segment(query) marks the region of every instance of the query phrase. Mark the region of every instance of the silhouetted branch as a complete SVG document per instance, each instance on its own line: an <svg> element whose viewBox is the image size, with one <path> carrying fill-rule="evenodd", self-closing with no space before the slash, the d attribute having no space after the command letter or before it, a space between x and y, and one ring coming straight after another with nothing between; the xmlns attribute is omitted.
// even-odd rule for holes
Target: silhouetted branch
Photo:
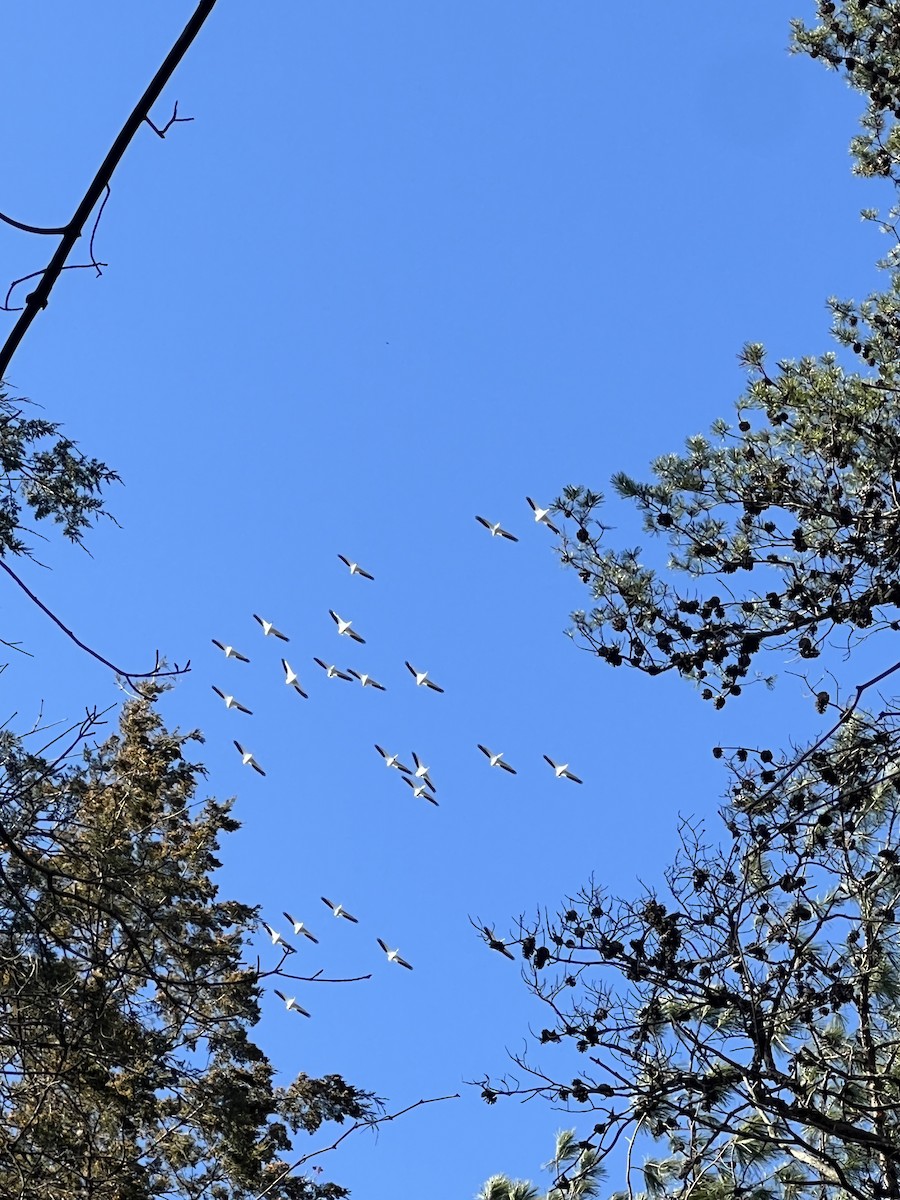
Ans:
<svg viewBox="0 0 900 1200"><path fill-rule="evenodd" d="M89 243L89 251L91 263L97 270L98 277L103 274L99 267L107 265L97 262L94 250L94 244L95 238L103 212L111 194L110 186L107 184L105 191L107 191L100 205L93 225Z"/></svg>
<svg viewBox="0 0 900 1200"><path fill-rule="evenodd" d="M190 659L182 668L176 663L172 669L161 670L158 652L155 666L151 671L131 672L123 670L81 640L53 613L9 566L0 559L0 566L26 594L57 626L70 640L96 660L133 685L135 680L146 678L160 678L184 674L190 670Z"/></svg>
<svg viewBox="0 0 900 1200"><path fill-rule="evenodd" d="M193 14L120 131L62 235L59 246L41 275L39 284L26 300L25 307L0 350L0 380L6 376L14 354L39 311L47 305L48 299L86 223L104 192L130 143L215 6L216 0L201 0Z"/></svg>
<svg viewBox="0 0 900 1200"><path fill-rule="evenodd" d="M311 976L296 975L279 970L277 973L279 977L304 982L338 983L363 981L373 978L371 973L355 977L346 977L334 978L322 976L322 968Z"/></svg>
<svg viewBox="0 0 900 1200"><path fill-rule="evenodd" d="M336 1149L346 1138L362 1127L375 1128L382 1124L388 1123L422 1106L447 1100L460 1098L458 1093L448 1095L421 1099L392 1114L387 1114L380 1117L371 1117L356 1121L330 1145L311 1152L302 1156L289 1166L255 1197L255 1200L262 1200L266 1196L289 1175L312 1159Z"/></svg>
<svg viewBox="0 0 900 1200"><path fill-rule="evenodd" d="M14 289L20 284L44 274L46 269L41 269L13 281L10 285L3 303L0 307L1 311L18 312L23 311L35 293L30 293L26 298L25 306L10 306L9 300ZM102 274L101 268L109 264L93 261L85 264L71 264L63 266L60 270L87 269L93 267L97 269L98 275ZM47 306L45 301L43 307Z"/></svg>
<svg viewBox="0 0 900 1200"><path fill-rule="evenodd" d="M145 115L144 120L160 138L164 138L170 127L176 123L186 123L194 120L193 117L177 117L178 104L177 100L174 105L173 115L162 129L158 128L150 118L151 117Z"/></svg>
<svg viewBox="0 0 900 1200"><path fill-rule="evenodd" d="M66 233L68 228L67 226L59 227L41 227L29 225L18 221L1 212L0 213L0 221L1 221L23 232L39 235L62 235Z"/></svg>

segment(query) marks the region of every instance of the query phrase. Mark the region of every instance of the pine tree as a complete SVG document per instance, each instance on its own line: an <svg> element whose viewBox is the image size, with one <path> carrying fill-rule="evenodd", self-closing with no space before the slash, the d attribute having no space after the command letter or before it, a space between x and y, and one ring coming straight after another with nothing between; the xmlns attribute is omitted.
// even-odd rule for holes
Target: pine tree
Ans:
<svg viewBox="0 0 900 1200"><path fill-rule="evenodd" d="M274 1085L275 1069L249 1035L259 1016L260 976L242 957L246 941L256 924L256 910L219 896L213 879L220 836L237 828L229 804L195 796L203 768L185 758L186 746L200 737L167 732L154 706L158 685L145 685L145 697L125 705L119 731L94 749L76 732L84 760L75 763L70 752L52 762L7 734L0 749L4 770L0 809L0 1194L13 1200L160 1200L165 1197L249 1199L264 1191L276 1200L310 1200L347 1194L341 1187L289 1174L284 1158L294 1132L313 1132L325 1121L366 1121L377 1116L378 1101L335 1075L315 1080L302 1075L286 1088Z"/></svg>
<svg viewBox="0 0 900 1200"><path fill-rule="evenodd" d="M629 1140L652 1156L637 1169L629 1152L623 1196L635 1197L638 1172L647 1196L708 1200L857 1200L900 1197L900 770L900 708L873 691L900 672L893 636L900 626L900 208L877 220L892 244L881 265L889 282L864 302L830 301L838 352L770 365L762 345L744 347L748 384L734 418L687 440L685 452L657 458L649 482L617 474L612 487L642 514L646 532L664 542L666 554L606 548L599 492L568 487L554 509L565 519L560 555L591 593L591 606L574 615L573 638L605 662L655 675L676 672L718 708L735 701L747 685L772 681L778 660L790 654L810 664L868 640L886 655L878 673L845 691L807 677L824 730L811 745L777 750L748 743L714 750L730 776L721 811L723 846L698 823L682 823L680 853L666 874L666 888L617 899L593 882L564 901L554 916L519 926L517 939L529 988L548 1006L549 1019L509 1079L483 1082L484 1099L535 1094L590 1115L586 1140L601 1162ZM868 99L862 132L852 145L857 172L900 182L900 5L876 0L820 1L818 25L794 24L794 48L837 68Z"/></svg>

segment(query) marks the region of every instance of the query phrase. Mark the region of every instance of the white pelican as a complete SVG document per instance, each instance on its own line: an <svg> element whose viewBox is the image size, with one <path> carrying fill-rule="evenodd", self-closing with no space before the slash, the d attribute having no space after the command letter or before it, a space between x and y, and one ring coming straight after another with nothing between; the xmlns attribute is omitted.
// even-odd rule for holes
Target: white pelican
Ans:
<svg viewBox="0 0 900 1200"><path fill-rule="evenodd" d="M545 524L548 529L555 534L559 535L559 531L557 527L553 525L548 518L550 510L541 508L534 502L532 498L526 496L527 501L534 513L534 518L536 522Z"/></svg>
<svg viewBox="0 0 900 1200"><path fill-rule="evenodd" d="M334 610L328 610L330 615L338 627L338 631L339 635L345 635L350 637L357 642L361 644L365 644L365 640L357 632L351 628L353 622L343 620Z"/></svg>
<svg viewBox="0 0 900 1200"><path fill-rule="evenodd" d="M423 782L417 785L414 780L407 776L403 776L403 780L413 789L413 794L414 798L424 798L434 805L438 807L438 802L429 790L427 785Z"/></svg>
<svg viewBox="0 0 900 1200"><path fill-rule="evenodd" d="M248 715L252 715L251 711L237 701L233 695L229 695L225 693L215 685L212 685L212 689L225 703L226 708L230 709L234 709Z"/></svg>
<svg viewBox="0 0 900 1200"><path fill-rule="evenodd" d="M278 989L274 989L274 994L280 998L284 1002L286 1010L296 1012L307 1017L312 1015L300 1006L294 997L288 997Z"/></svg>
<svg viewBox="0 0 900 1200"><path fill-rule="evenodd" d="M288 912L284 911L283 915L292 926L293 930L295 936L304 936L314 943L318 944L318 940L308 929L303 922L295 919Z"/></svg>
<svg viewBox="0 0 900 1200"><path fill-rule="evenodd" d="M545 754L543 757L553 770L557 779L565 778L580 784L584 782L568 770L568 764L557 764Z"/></svg>
<svg viewBox="0 0 900 1200"><path fill-rule="evenodd" d="M274 929L265 922L261 922L263 927L269 935L273 945L282 947L287 954L296 952L294 947L289 944L278 931Z"/></svg>
<svg viewBox="0 0 900 1200"><path fill-rule="evenodd" d="M290 640L288 636L284 634L275 627L273 623L265 620L256 614L252 614L254 618L263 629L264 636L272 636L286 642Z"/></svg>
<svg viewBox="0 0 900 1200"><path fill-rule="evenodd" d="M386 691L386 688L367 674L358 672L352 668L347 668L349 674L361 682L363 687L370 686L378 690Z"/></svg>
<svg viewBox="0 0 900 1200"><path fill-rule="evenodd" d="M478 748L487 756L491 767L499 767L508 772L513 774L517 774L516 770L503 760L503 753L494 753L482 744L477 744Z"/></svg>
<svg viewBox="0 0 900 1200"><path fill-rule="evenodd" d="M214 638L210 640L215 646L224 652L226 658L233 658L240 662L249 663L250 659L236 650L233 646L224 644Z"/></svg>
<svg viewBox="0 0 900 1200"><path fill-rule="evenodd" d="M399 761L399 756L395 754L389 754L379 745L375 743L375 748L384 760L387 767L392 767L406 774L410 774L410 768L406 766Z"/></svg>
<svg viewBox="0 0 900 1200"><path fill-rule="evenodd" d="M406 660L405 664L407 668L415 678L417 686L425 686L442 694L445 690L428 679L428 672L419 672Z"/></svg>
<svg viewBox="0 0 900 1200"><path fill-rule="evenodd" d="M337 669L335 665L331 664L327 664L321 659L314 657L313 661L325 670L328 678L338 678L346 681L350 681L350 676Z"/></svg>
<svg viewBox="0 0 900 1200"><path fill-rule="evenodd" d="M374 581L374 576L361 568L358 563L352 562L342 554L338 554L338 558L348 567L351 575L358 575L366 579Z"/></svg>
<svg viewBox="0 0 900 1200"><path fill-rule="evenodd" d="M501 527L500 523L491 523L481 516L476 516L476 520L490 532L493 537L499 536L514 542L518 542L518 538Z"/></svg>
<svg viewBox="0 0 900 1200"><path fill-rule="evenodd" d="M261 767L255 759L253 754L243 748L235 739L233 743L237 749L241 756L243 765L251 766L260 775L265 776L266 772Z"/></svg>
<svg viewBox="0 0 900 1200"><path fill-rule="evenodd" d="M291 668L286 659L282 658L281 662L286 675L285 684L293 689L304 698L308 698L307 693L301 688L297 674Z"/></svg>
<svg viewBox="0 0 900 1200"><path fill-rule="evenodd" d="M413 751L412 756L415 766L414 777L421 780L435 793L436 789L428 774L430 768L420 760L415 751Z"/></svg>
<svg viewBox="0 0 900 1200"><path fill-rule="evenodd" d="M341 904L334 905L328 898L321 897L323 903L331 909L333 914L337 918L342 918L354 923L358 923L358 919L347 912Z"/></svg>
<svg viewBox="0 0 900 1200"><path fill-rule="evenodd" d="M487 927L483 927L483 932L490 948L501 953L510 960L514 961L514 956L507 948L503 939L497 939L494 934L493 930Z"/></svg>
<svg viewBox="0 0 900 1200"><path fill-rule="evenodd" d="M413 969L411 964L401 957L398 949L390 949L382 939L378 937L377 942L386 955L389 963L394 963L411 970Z"/></svg>

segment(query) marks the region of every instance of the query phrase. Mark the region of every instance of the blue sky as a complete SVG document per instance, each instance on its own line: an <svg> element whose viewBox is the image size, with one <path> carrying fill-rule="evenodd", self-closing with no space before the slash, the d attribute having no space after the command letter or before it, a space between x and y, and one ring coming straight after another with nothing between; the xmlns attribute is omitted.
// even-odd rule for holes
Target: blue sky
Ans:
<svg viewBox="0 0 900 1200"><path fill-rule="evenodd" d="M278 924L282 908L298 911L322 941L299 954L313 971L374 975L363 985L308 985L297 994L315 1018L305 1023L270 1002L258 1038L285 1073L338 1071L398 1106L457 1090L463 1098L415 1112L373 1138L360 1133L322 1164L359 1197L394 1197L398 1182L427 1179L432 1200L469 1197L492 1171L536 1177L567 1117L532 1104L487 1106L462 1081L501 1071L541 1015L509 962L487 951L468 925L471 913L505 926L596 877L620 892L657 879L673 848L678 813L713 814L725 779L708 752L715 741L813 728L798 684L714 714L683 684L610 672L564 638L569 612L586 601L524 503L526 493L547 504L570 481L604 489L614 470L635 472L730 410L744 383L735 358L744 340L765 341L777 358L827 349L827 296L861 296L874 286L881 243L857 212L884 196L851 176L847 148L860 103L836 76L786 53L789 18L809 9L799 0L738 8L708 1L612 8L593 2L269 3L217 8L156 111L194 116L161 143L148 129L134 141L116 177L96 245L106 273L68 272L17 354L7 381L124 477L108 499L121 528L103 523L88 539L91 556L50 541L25 577L83 638L128 669L150 666L155 649L194 668L164 703L170 721L204 730L209 792L234 796L243 828L224 845L221 885ZM12 5L0 12L7 108L1 210L27 223L63 223L192 8L189 4L125 5L97 1L90 6ZM122 699L109 675L64 641L22 596L6 591L3 635L31 648L2 674L4 714L60 720ZM373 742L432 765L440 808L418 803L375 753ZM39 268L53 244L0 228L4 279ZM279 645L263 639L250 614L271 618L292 637L286 653L311 693L308 703L283 688ZM383 695L324 678L312 656L369 671L389 688ZM641 541L630 512L614 503L605 517L626 545ZM413 974L388 967L374 942L381 935L414 963ZM327 609L354 619L368 644L339 640ZM569 761L585 786L555 782L541 754ZM428 668L447 694L415 689L403 660ZM361 917L359 927L333 921L318 899L324 892ZM251 747L268 772L263 780L239 764L232 737ZM516 778L489 769L475 743L506 752ZM503 521L521 543L491 539L473 516ZM224 711L213 682L254 709L252 718ZM253 662L225 662L209 638L235 643ZM338 552L371 569L375 583L348 577Z"/></svg>

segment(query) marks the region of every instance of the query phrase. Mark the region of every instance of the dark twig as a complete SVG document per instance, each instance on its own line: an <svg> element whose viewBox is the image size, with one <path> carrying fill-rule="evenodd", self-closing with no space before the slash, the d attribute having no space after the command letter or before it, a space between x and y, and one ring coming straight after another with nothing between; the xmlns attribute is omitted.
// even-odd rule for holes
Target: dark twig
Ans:
<svg viewBox="0 0 900 1200"><path fill-rule="evenodd" d="M150 118L146 114L143 119L160 138L164 138L169 129L174 123L186 123L194 120L193 117L177 117L178 103L176 100L174 107L172 116L162 129L158 128Z"/></svg>
<svg viewBox="0 0 900 1200"><path fill-rule="evenodd" d="M89 242L89 251L91 263L97 270L97 278L102 275L101 267L108 265L103 263L98 263L94 251L94 244L95 238L103 212L111 194L110 184L106 184L105 195L100 205L93 225Z"/></svg>
<svg viewBox="0 0 900 1200"><path fill-rule="evenodd" d="M290 1165L261 1192L254 1199L261 1200L266 1196L289 1175L315 1157L335 1150L343 1140L359 1129L365 1127L371 1128L388 1123L411 1111L428 1104L459 1098L459 1092L444 1096L422 1099L392 1114L357 1121L347 1129L330 1145L311 1152L302 1156Z"/></svg>
<svg viewBox="0 0 900 1200"><path fill-rule="evenodd" d="M279 969L277 972L278 978L290 979L303 982L338 983L364 981L372 978L371 973L362 976L354 977L340 977L336 978L328 977L323 977L321 969L310 976L305 976L292 974Z"/></svg>
<svg viewBox="0 0 900 1200"><path fill-rule="evenodd" d="M0 212L0 221L1 221L23 232L40 235L63 235L68 231L68 226L58 227L41 227L29 225L18 221Z"/></svg>
<svg viewBox="0 0 900 1200"><path fill-rule="evenodd" d="M843 709L837 721L796 759L787 770L780 775L772 786L759 795L763 801L772 795L818 750L848 721L859 705L866 691L900 670L900 660L867 681L856 686L853 698Z"/></svg>
<svg viewBox="0 0 900 1200"><path fill-rule="evenodd" d="M158 654L155 667L151 671L137 672L125 671L83 642L55 615L4 561L0 558L0 566L38 607L46 614L69 639L92 657L134 686L134 680L146 678L160 678L184 674L190 670L190 659L182 668L176 663L172 669L161 670Z"/></svg>
<svg viewBox="0 0 900 1200"><path fill-rule="evenodd" d="M12 292L19 284L44 274L46 269L42 269L15 280L11 283L3 303L0 307L0 311L23 311L25 306L11 306L9 302ZM98 270L98 275L103 273L98 269L109 265L106 263L93 262L80 264L70 264L63 266L60 270L87 269L93 267ZM26 299L26 306L32 298L35 293L31 293Z"/></svg>
<svg viewBox="0 0 900 1200"><path fill-rule="evenodd" d="M117 136L61 237L59 246L41 275L39 284L26 300L25 307L0 350L0 380L6 376L15 352L40 310L46 307L49 296L89 218L103 194L131 141L215 6L216 0L201 0L194 12Z"/></svg>

